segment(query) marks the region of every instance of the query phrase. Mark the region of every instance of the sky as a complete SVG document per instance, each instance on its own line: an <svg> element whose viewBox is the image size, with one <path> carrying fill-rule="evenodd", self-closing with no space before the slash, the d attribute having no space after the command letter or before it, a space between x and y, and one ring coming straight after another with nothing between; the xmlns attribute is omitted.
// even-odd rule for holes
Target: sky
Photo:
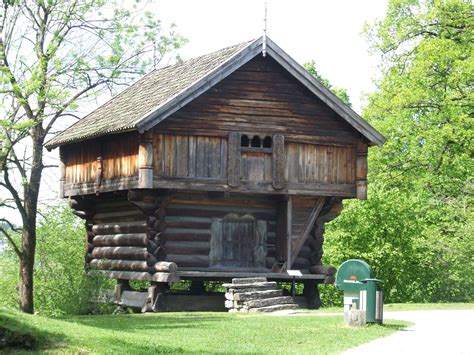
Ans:
<svg viewBox="0 0 474 355"><path fill-rule="evenodd" d="M364 105L363 95L375 90L373 81L378 71L379 57L369 55L369 45L361 34L364 24L383 18L387 7L388 0L266 0L159 0L155 6L148 8L162 21L164 29L175 22L178 32L188 39L188 43L179 51L180 56L185 60L261 36L264 30L265 2L267 3L267 35L288 54L301 64L311 60L315 60L318 71L335 86L347 89L355 112L360 113ZM57 203L58 179L58 168L45 169L39 201L44 204ZM20 223L19 216L13 211L0 211L15 222ZM58 148L48 154L48 161L53 163L58 161ZM85 114L88 110L81 109Z"/></svg>
<svg viewBox="0 0 474 355"><path fill-rule="evenodd" d="M362 107L361 96L375 89L371 81L376 75L379 58L368 54L369 45L361 33L365 22L372 23L376 18L380 19L384 17L388 1L383 0L267 0L267 35L279 46L299 63L315 60L318 71L335 86L346 88L349 92L354 109L360 113ZM186 59L210 52L263 35L265 0L218 1L214 0L187 1L183 0L160 0L154 11L166 26L175 21L179 32L190 41L180 52L181 56Z"/></svg>

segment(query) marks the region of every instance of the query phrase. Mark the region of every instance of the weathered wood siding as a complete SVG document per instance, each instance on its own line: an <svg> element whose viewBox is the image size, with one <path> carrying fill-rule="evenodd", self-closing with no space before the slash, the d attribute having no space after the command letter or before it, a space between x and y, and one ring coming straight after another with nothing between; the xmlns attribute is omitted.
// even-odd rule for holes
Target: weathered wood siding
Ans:
<svg viewBox="0 0 474 355"><path fill-rule="evenodd" d="M97 140L86 143L77 143L62 147L61 148L62 155L64 156L65 170L65 180L66 184L77 183L92 182L96 181L98 164L97 159L100 155L100 144Z"/></svg>
<svg viewBox="0 0 474 355"><path fill-rule="evenodd" d="M162 177L196 178L213 179L224 179L226 176L227 164L227 139L220 137L197 136L167 135L159 134L154 136L154 166L155 176Z"/></svg>
<svg viewBox="0 0 474 355"><path fill-rule="evenodd" d="M189 104L185 106L157 126L158 131L179 134L183 132L199 135L227 136L229 131L238 131L251 135L255 133L270 134L284 134L288 140L307 140L317 142L330 142L336 144L353 144L362 137L353 128L313 95L280 66L270 58L265 59L258 57L248 63Z"/></svg>
<svg viewBox="0 0 474 355"><path fill-rule="evenodd" d="M245 150L241 152L241 180L244 182L263 182L272 183L272 154L259 152L257 151Z"/></svg>
<svg viewBox="0 0 474 355"><path fill-rule="evenodd" d="M324 146L320 145L297 143L288 143L286 146L286 156L287 166L285 180L290 183L319 183L342 184L355 184L355 171L356 151L355 147Z"/></svg>
<svg viewBox="0 0 474 355"><path fill-rule="evenodd" d="M64 195L67 196L122 189L135 187L136 182L130 181L138 177L138 133L125 133L127 134L114 135L104 138L100 138L72 144L61 147L61 159L64 166Z"/></svg>

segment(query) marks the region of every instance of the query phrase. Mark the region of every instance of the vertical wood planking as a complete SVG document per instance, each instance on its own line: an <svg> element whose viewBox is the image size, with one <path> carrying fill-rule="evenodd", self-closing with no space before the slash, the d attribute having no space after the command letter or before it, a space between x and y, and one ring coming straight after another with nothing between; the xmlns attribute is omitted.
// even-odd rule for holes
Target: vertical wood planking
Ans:
<svg viewBox="0 0 474 355"><path fill-rule="evenodd" d="M186 174L190 177L195 177L196 175L196 143L197 137L193 136L189 136L188 151L188 174Z"/></svg>
<svg viewBox="0 0 474 355"><path fill-rule="evenodd" d="M189 151L188 136L176 136L176 143L177 155L176 153L177 160L176 165L177 169L176 172L176 176L183 177L188 176L188 157Z"/></svg>
<svg viewBox="0 0 474 355"><path fill-rule="evenodd" d="M228 154L228 164L227 169L228 181L228 185L232 187L237 187L240 185L241 167L240 137L240 133L233 131L229 133Z"/></svg>

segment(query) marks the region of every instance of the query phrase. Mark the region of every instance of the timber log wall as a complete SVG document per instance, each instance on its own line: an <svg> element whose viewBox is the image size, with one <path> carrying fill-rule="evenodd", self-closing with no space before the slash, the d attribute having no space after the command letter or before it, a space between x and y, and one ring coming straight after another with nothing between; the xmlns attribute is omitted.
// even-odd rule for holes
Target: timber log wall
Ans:
<svg viewBox="0 0 474 355"><path fill-rule="evenodd" d="M72 207L86 212L75 212L86 219L87 237L87 264L95 269L125 272L122 276L132 271L138 278L147 279L146 273L169 272L166 262L175 262L180 270L269 272L276 263L285 261L285 252L277 253L279 243L283 247L286 243L285 233L277 223L279 214L284 212L279 207L279 199L275 197L238 195L233 197L211 196L207 193L199 193L182 191L169 196L155 196L153 212L144 213L139 202L131 202L125 197L114 197L80 200L76 203L72 203ZM292 229L296 235L303 231L315 199L301 197L294 200L292 214ZM315 242L314 231L302 248L293 264L293 268L308 270L320 261L317 257L319 245ZM220 230L226 230L223 234L215 233ZM86 205L77 208L77 204ZM221 235L227 235L222 239Z"/></svg>

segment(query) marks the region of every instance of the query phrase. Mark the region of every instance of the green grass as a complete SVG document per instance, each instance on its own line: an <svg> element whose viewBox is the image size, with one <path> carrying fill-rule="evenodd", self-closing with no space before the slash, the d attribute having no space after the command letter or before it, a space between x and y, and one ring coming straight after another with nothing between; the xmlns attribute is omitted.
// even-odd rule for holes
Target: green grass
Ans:
<svg viewBox="0 0 474 355"><path fill-rule="evenodd" d="M12 329L20 330L36 337L38 346L37 352L96 353L134 353L138 354L155 353L288 353L333 354L369 341L378 337L385 336L405 327L409 324L401 321L387 321L384 326L376 325L358 328L349 328L344 325L342 316L330 316L318 317L314 316L240 315L221 313L178 313L64 317L54 319L22 314L10 310L0 309L0 325Z"/></svg>

